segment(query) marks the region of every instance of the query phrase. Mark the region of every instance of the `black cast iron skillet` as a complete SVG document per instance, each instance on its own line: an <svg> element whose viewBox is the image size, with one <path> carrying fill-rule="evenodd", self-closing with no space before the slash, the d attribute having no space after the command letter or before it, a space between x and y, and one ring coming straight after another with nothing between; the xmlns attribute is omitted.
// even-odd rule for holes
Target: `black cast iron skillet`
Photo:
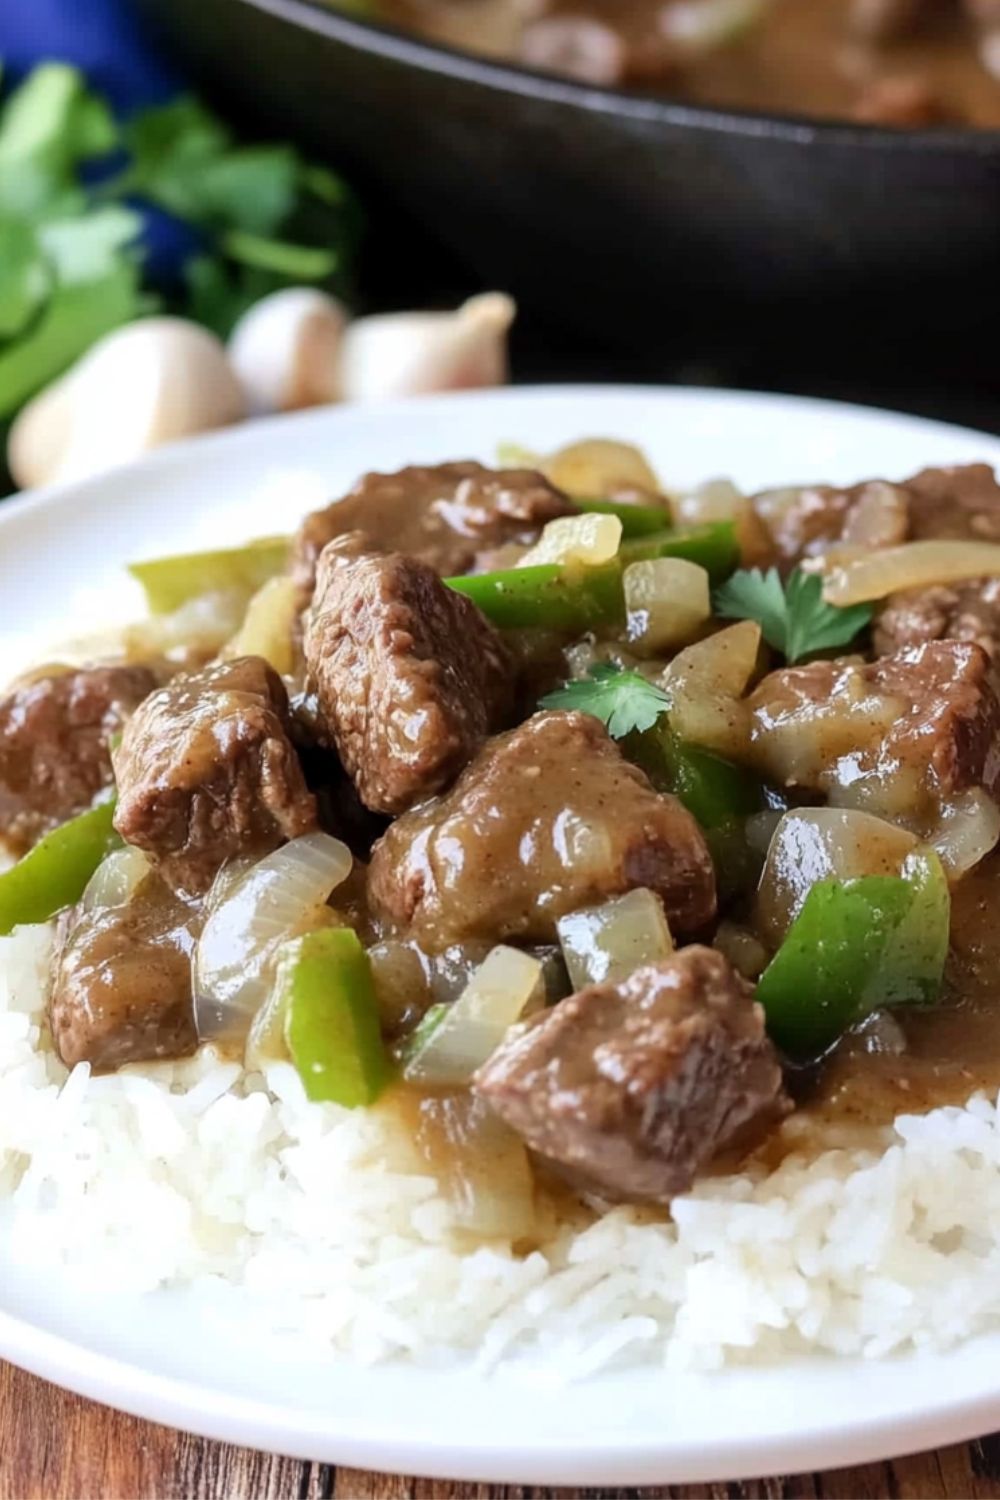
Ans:
<svg viewBox="0 0 1000 1500"><path fill-rule="evenodd" d="M809 365L820 388L826 368L854 371L862 387L872 368L921 369L933 386L978 377L992 384L1000 322L1000 133L956 129L899 131L710 109L582 85L433 46L393 30L352 20L309 0L139 0L201 80L252 115L258 125L298 139L352 173L361 190L404 210L382 251L403 266L414 251L407 222L426 225L476 282L505 288L553 319L677 361L712 363L743 352L749 368Z"/></svg>

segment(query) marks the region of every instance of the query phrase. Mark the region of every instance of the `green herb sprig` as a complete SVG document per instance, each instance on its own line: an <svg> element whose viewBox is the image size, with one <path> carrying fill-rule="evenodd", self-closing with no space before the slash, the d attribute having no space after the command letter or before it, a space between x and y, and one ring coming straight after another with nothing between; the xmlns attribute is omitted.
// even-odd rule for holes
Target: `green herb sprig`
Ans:
<svg viewBox="0 0 1000 1500"><path fill-rule="evenodd" d="M632 733L647 731L670 706L669 697L664 691L635 671L625 670L609 663L602 663L591 667L586 678L569 682L542 699L540 706L547 709L566 709L589 713L603 722L614 739L621 739Z"/></svg>
<svg viewBox="0 0 1000 1500"><path fill-rule="evenodd" d="M145 111L120 125L77 69L57 62L37 66L0 106L0 423L38 390L58 376L105 333L160 306L193 317L225 335L246 306L273 289L305 281L337 286L347 267L353 238L352 201L338 178L324 169L306 164L290 145L241 145L224 124L189 97ZM142 263L145 214L154 208L188 225L192 247L181 284L154 296Z"/></svg>
<svg viewBox="0 0 1000 1500"><path fill-rule="evenodd" d="M849 644L872 620L873 610L867 603L842 608L829 604L823 597L821 576L796 569L784 583L774 567L766 572L756 569L738 571L714 592L714 613L725 618L753 620L760 625L763 637L774 649L781 652L790 664L812 655Z"/></svg>

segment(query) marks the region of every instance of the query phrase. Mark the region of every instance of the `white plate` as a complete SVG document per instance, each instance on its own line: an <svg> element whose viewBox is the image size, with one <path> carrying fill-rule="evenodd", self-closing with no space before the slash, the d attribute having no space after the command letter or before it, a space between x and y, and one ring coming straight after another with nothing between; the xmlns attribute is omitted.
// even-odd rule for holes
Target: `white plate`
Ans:
<svg viewBox="0 0 1000 1500"><path fill-rule="evenodd" d="M317 1358L291 1341L241 1326L232 1293L195 1297L178 1291L111 1305L5 1265L0 1227L0 1355L62 1385L148 1418L219 1438L313 1459L439 1477L547 1484L613 1485L714 1480L859 1462L965 1439L1000 1425L1000 1338L981 1339L947 1356L923 1355L883 1362L800 1361L793 1366L698 1377L649 1371L607 1375L566 1388L504 1374L482 1381L460 1371L433 1373L401 1367L362 1369ZM501 438L544 449L590 433L642 442L667 480L681 484L726 473L746 487L816 479L848 482L877 473L897 478L923 465L983 459L1000 464L1000 441L957 428L834 404L728 393L591 387L444 397L374 409L323 411L249 426L181 446L109 477L0 506L0 681L37 650L38 638L77 635L140 605L122 581L121 565L130 558L290 528L302 510L349 484L362 470L472 455L490 461ZM292 468L300 478L279 501L275 477Z"/></svg>

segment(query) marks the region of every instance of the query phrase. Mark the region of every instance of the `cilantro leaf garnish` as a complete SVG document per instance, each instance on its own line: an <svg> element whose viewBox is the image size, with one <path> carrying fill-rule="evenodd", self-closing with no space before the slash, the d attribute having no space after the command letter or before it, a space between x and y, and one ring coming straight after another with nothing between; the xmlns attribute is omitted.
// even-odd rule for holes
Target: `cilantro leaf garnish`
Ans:
<svg viewBox="0 0 1000 1500"><path fill-rule="evenodd" d="M325 168L307 163L291 145L242 144L225 124L190 97L153 107L120 124L78 69L62 63L42 63L0 102L0 422L66 369L100 337L157 307L197 318L225 337L243 310L268 292L308 280L343 291L356 235L354 205L340 179ZM155 225L191 248L181 269L157 263Z"/></svg>
<svg viewBox="0 0 1000 1500"><path fill-rule="evenodd" d="M566 709L589 713L603 722L614 739L621 739L635 731L647 731L669 707L670 699L664 691L635 671L625 670L608 663L601 663L591 667L586 678L569 682L542 699L540 706L549 709Z"/></svg>
<svg viewBox="0 0 1000 1500"><path fill-rule="evenodd" d="M740 570L714 592L714 612L720 617L752 620L759 624L764 639L792 664L818 652L847 645L873 618L873 606L862 604L842 608L829 604L823 597L821 576L796 569L783 584L775 567L765 573L758 569Z"/></svg>

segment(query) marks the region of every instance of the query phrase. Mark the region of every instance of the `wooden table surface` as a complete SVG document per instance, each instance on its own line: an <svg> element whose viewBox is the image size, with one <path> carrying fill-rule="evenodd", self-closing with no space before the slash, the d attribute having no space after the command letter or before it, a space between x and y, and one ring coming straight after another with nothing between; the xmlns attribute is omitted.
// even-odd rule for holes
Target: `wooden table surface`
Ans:
<svg viewBox="0 0 1000 1500"><path fill-rule="evenodd" d="M897 1461L824 1473L770 1478L743 1483L613 1491L538 1489L414 1480L273 1457L199 1439L117 1414L0 1364L0 1500L411 1500L474 1500L588 1496L735 1497L848 1500L886 1496L896 1500L968 1500L1000 1496L1000 1436Z"/></svg>

